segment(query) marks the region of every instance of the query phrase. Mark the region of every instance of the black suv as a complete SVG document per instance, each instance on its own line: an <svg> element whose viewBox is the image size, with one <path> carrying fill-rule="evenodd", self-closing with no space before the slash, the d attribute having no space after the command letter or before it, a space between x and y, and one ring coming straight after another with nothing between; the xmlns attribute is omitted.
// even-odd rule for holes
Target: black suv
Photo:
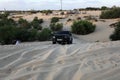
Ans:
<svg viewBox="0 0 120 80"><path fill-rule="evenodd" d="M72 35L70 31L57 31L59 32L55 32L52 37L52 40L53 44L56 44L56 42L60 43L64 44L62 43L72 44L73 40Z"/></svg>

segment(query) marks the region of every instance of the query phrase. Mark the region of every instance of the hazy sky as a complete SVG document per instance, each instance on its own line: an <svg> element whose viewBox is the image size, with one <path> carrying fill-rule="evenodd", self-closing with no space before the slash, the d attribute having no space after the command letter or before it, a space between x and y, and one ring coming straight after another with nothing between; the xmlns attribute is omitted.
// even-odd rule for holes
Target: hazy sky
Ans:
<svg viewBox="0 0 120 80"><path fill-rule="evenodd" d="M46 9L60 9L60 0L0 0L0 10L5 10L3 9L10 10L28 10L33 9L37 10ZM119 6L120 4L120 0L62 0L63 4L63 9L71 9L78 8L93 7L97 7L106 6L110 7L114 5Z"/></svg>

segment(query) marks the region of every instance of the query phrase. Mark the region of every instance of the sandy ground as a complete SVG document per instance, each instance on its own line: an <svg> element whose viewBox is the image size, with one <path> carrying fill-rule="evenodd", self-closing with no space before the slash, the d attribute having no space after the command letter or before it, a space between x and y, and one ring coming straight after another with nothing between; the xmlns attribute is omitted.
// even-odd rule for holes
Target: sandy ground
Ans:
<svg viewBox="0 0 120 80"><path fill-rule="evenodd" d="M0 80L120 80L120 41L112 42L109 39L109 35L111 35L114 29L109 26L111 24L117 21L118 20L105 20L105 22L99 21L93 23L97 26L95 32L88 35L83 36L81 35L72 35L74 36L74 40L73 44L69 45L61 45L57 44L53 45L51 41L42 42L22 43L21 43L17 45L8 45L0 46ZM39 14L29 15L25 15L24 18L29 20L29 21L33 19L36 15L40 18L44 18L45 22L41 25L48 27L50 22L50 18L54 16L51 15L47 16L42 15L42 16L38 13ZM67 19L71 18L72 19L76 19L77 17L86 15L87 14L83 14L81 15L70 16L68 17L60 20L64 25L64 30L70 30L70 26L73 22L67 22ZM101 13L99 12L98 12L94 11L96 17L97 16ZM92 15L94 13L88 12L87 16L88 15ZM96 41L100 41L101 42L96 42Z"/></svg>
<svg viewBox="0 0 120 80"><path fill-rule="evenodd" d="M39 42L27 43L23 43L18 45L0 46L0 80L120 80L120 53L119 55L120 49L120 42L101 42L91 43L80 40L76 38L74 38L74 43L71 45L60 45L58 44L52 45L51 42Z"/></svg>

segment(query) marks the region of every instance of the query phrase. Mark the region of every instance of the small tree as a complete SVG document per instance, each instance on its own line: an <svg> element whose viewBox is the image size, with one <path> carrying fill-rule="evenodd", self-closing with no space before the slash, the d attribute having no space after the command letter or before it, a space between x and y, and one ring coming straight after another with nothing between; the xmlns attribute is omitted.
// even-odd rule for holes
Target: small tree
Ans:
<svg viewBox="0 0 120 80"><path fill-rule="evenodd" d="M14 26L6 25L2 27L0 27L0 43L3 44L11 44L14 39L15 41L16 37L16 35L15 37L17 30L16 32L16 28Z"/></svg>
<svg viewBox="0 0 120 80"><path fill-rule="evenodd" d="M25 28L23 29L27 29L31 28L31 27L30 23L26 20L22 18L21 17L18 21L19 26Z"/></svg>
<svg viewBox="0 0 120 80"><path fill-rule="evenodd" d="M37 33L37 40L41 41L45 41L50 39L51 35L51 30L47 28L44 28L42 31Z"/></svg>
<svg viewBox="0 0 120 80"><path fill-rule="evenodd" d="M63 24L61 23L51 23L50 26L51 30L54 31L61 31L63 28Z"/></svg>
<svg viewBox="0 0 120 80"><path fill-rule="evenodd" d="M14 25L15 27L16 23L13 19L9 18L9 19L6 17L2 18L0 18L0 26L10 25Z"/></svg>
<svg viewBox="0 0 120 80"><path fill-rule="evenodd" d="M30 29L29 31L28 29L29 35L28 41L35 41L36 40L37 30L35 29Z"/></svg>
<svg viewBox="0 0 120 80"><path fill-rule="evenodd" d="M43 23L43 19L38 19L38 17L35 17L31 23L31 25L34 29L41 30L42 28L41 23Z"/></svg>
<svg viewBox="0 0 120 80"><path fill-rule="evenodd" d="M119 40L120 40L120 22L118 22L117 27L116 25L115 30L113 34L111 36L110 34L110 38L112 41Z"/></svg>
<svg viewBox="0 0 120 80"><path fill-rule="evenodd" d="M51 23L55 23L59 21L59 18L58 17L54 17L52 18L51 19Z"/></svg>
<svg viewBox="0 0 120 80"><path fill-rule="evenodd" d="M41 13L45 13L47 15L52 13L52 10L42 10Z"/></svg>
<svg viewBox="0 0 120 80"><path fill-rule="evenodd" d="M95 31L96 26L94 25L90 22L83 20L79 21L75 21L71 27L73 33L78 34L84 35L87 34L91 33Z"/></svg>
<svg viewBox="0 0 120 80"><path fill-rule="evenodd" d="M108 10L109 8L105 6L103 6L102 5L101 10Z"/></svg>
<svg viewBox="0 0 120 80"><path fill-rule="evenodd" d="M109 19L116 18L120 18L120 7L114 7L108 10L103 11L101 15L100 16L101 19Z"/></svg>
<svg viewBox="0 0 120 80"><path fill-rule="evenodd" d="M28 41L29 35L29 34L28 30L21 27L19 28L18 28L16 36L16 39L21 41L22 42Z"/></svg>
<svg viewBox="0 0 120 80"><path fill-rule="evenodd" d="M32 22L39 22L37 23L42 24L43 23L43 19L38 19L38 17L35 17Z"/></svg>

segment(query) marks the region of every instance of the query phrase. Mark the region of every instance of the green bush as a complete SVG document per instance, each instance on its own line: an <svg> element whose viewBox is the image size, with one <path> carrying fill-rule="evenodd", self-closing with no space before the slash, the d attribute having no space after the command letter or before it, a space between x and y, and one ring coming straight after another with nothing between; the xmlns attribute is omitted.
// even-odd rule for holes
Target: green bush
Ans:
<svg viewBox="0 0 120 80"><path fill-rule="evenodd" d="M23 28L19 28L15 26L16 27L12 26L2 26L4 27L0 27L0 43L3 44L11 44L14 42L12 41L20 40L22 42L31 41L35 41L36 39L37 30L33 29L28 30Z"/></svg>
<svg viewBox="0 0 120 80"><path fill-rule="evenodd" d="M103 6L102 5L101 10L108 10L109 8L105 6Z"/></svg>
<svg viewBox="0 0 120 80"><path fill-rule="evenodd" d="M1 19L0 20L0 28L1 26L10 25L16 25L16 23L13 19L9 18L11 19L3 18Z"/></svg>
<svg viewBox="0 0 120 80"><path fill-rule="evenodd" d="M100 16L101 19L107 19L116 18L120 18L120 8L118 7L114 7L116 8L110 8L112 9L103 11L101 15Z"/></svg>
<svg viewBox="0 0 120 80"><path fill-rule="evenodd" d="M39 22L37 23L42 24L43 23L43 19L38 19L38 17L35 17L32 22Z"/></svg>
<svg viewBox="0 0 120 80"><path fill-rule="evenodd" d="M26 20L22 18L21 17L18 21L19 28L20 27L22 27L26 29L30 29L31 27L30 23Z"/></svg>
<svg viewBox="0 0 120 80"><path fill-rule="evenodd" d="M51 23L55 23L59 21L59 18L58 17L54 17L52 18L51 19Z"/></svg>
<svg viewBox="0 0 120 80"><path fill-rule="evenodd" d="M19 28L19 30L17 30L16 37L16 39L21 41L22 42L28 41L29 35L29 34L28 30L23 28Z"/></svg>
<svg viewBox="0 0 120 80"><path fill-rule="evenodd" d="M63 24L61 23L51 23L50 26L51 30L54 31L61 31L63 28Z"/></svg>
<svg viewBox="0 0 120 80"><path fill-rule="evenodd" d="M94 25L90 22L83 20L79 21L75 21L71 27L73 33L78 34L84 35L87 34L91 33L95 31L96 26Z"/></svg>
<svg viewBox="0 0 120 80"><path fill-rule="evenodd" d="M35 17L31 23L31 25L34 29L41 30L42 28L41 24L43 23L43 19L38 19L38 17Z"/></svg>
<svg viewBox="0 0 120 80"><path fill-rule="evenodd" d="M17 28L17 32L15 36L16 36L16 40L20 40L21 42L34 41L36 40L37 30L35 29L28 29L30 30L22 28Z"/></svg>
<svg viewBox="0 0 120 80"><path fill-rule="evenodd" d="M51 30L47 28L44 28L42 31L37 33L37 40L41 41L45 41L50 40L51 34Z"/></svg>
<svg viewBox="0 0 120 80"><path fill-rule="evenodd" d="M0 44L11 44L17 40L22 41L20 42L35 41L37 40L42 41L48 40L50 39L51 31L51 30L46 28L42 30L42 28L40 24L44 21L42 19L38 19L36 16L33 21L29 23L27 20L20 18L18 21L18 23L13 20L14 19L9 19L6 17L3 18L1 18L0 21ZM41 33L40 31L41 29Z"/></svg>
<svg viewBox="0 0 120 80"><path fill-rule="evenodd" d="M113 34L111 36L110 34L110 39L113 41L120 40L120 22L118 22L117 27L116 25L115 30Z"/></svg>
<svg viewBox="0 0 120 80"><path fill-rule="evenodd" d="M45 13L47 15L52 13L52 10L42 10L41 13Z"/></svg>
<svg viewBox="0 0 120 80"><path fill-rule="evenodd" d="M17 30L14 26L7 25L9 26L5 25L7 26L4 26L0 27L0 43L3 44L11 44L13 41L14 40L16 39L16 35L15 37Z"/></svg>

